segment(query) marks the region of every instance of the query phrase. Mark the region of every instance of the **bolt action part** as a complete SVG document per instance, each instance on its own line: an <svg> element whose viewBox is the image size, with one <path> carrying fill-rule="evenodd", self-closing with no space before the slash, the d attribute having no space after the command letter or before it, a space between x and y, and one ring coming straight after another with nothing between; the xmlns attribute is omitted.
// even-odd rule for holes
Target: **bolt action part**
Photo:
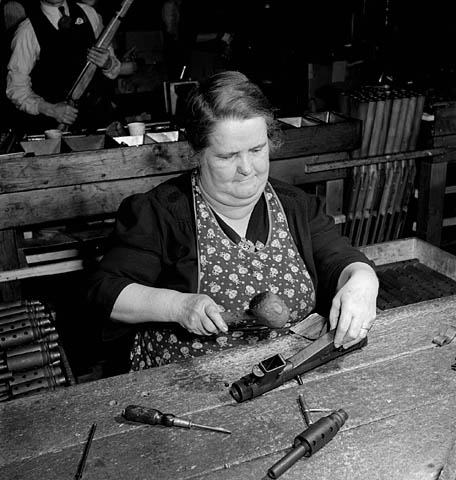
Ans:
<svg viewBox="0 0 456 480"><path fill-rule="evenodd" d="M278 478L303 456L309 457L319 450L333 438L348 418L348 414L343 409L339 409L331 414L321 418L295 438L292 450L288 453L268 470L267 474L269 478L276 479Z"/></svg>
<svg viewBox="0 0 456 480"><path fill-rule="evenodd" d="M177 417L171 413L164 414L155 409L134 405L130 405L125 408L122 414L127 420L142 423L153 425L161 425L169 427L194 428L207 430L224 433L231 434L231 432L223 428L197 424L192 422L192 421Z"/></svg>
<svg viewBox="0 0 456 480"><path fill-rule="evenodd" d="M246 320L253 322L259 325L271 328L282 328L288 320L290 315L290 310L284 301L277 295L268 291L257 293L250 301L248 311L241 314L237 314L229 311L221 312L221 316L228 325L232 325Z"/></svg>
<svg viewBox="0 0 456 480"><path fill-rule="evenodd" d="M313 424L313 422L311 418L310 411L306 403L302 394L299 394L298 400L301 410L303 416L306 423L308 427Z"/></svg>

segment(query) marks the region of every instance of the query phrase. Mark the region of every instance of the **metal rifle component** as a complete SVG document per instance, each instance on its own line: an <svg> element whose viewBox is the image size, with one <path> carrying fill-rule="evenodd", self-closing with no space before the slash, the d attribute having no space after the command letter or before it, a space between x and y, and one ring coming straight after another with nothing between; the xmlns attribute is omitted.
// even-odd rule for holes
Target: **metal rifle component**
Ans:
<svg viewBox="0 0 456 480"><path fill-rule="evenodd" d="M363 347L367 344L367 337L356 344L346 349L341 348L335 348L334 344L335 332L335 328L315 341L307 347L301 350L291 357L285 360L281 354L277 354L262 361L253 367L252 372L233 383L230 387L230 393L237 402L242 402L260 395L280 386L286 382L310 370L341 356Z"/></svg>
<svg viewBox="0 0 456 480"><path fill-rule="evenodd" d="M162 425L167 427L194 428L207 430L229 434L232 432L223 428L197 424L189 420L183 419L172 414L162 414L159 410L135 405L130 405L125 408L122 414L127 420L142 423L153 425Z"/></svg>
<svg viewBox="0 0 456 480"><path fill-rule="evenodd" d="M313 424L312 417L311 419L310 411L306 403L302 394L299 394L298 400L301 410L301 412L308 427Z"/></svg>
<svg viewBox="0 0 456 480"><path fill-rule="evenodd" d="M369 177L366 164L360 167L360 179L359 190L357 196L357 200L355 206L354 216L349 233L349 237L354 245L356 246L356 239L361 228L362 223L361 221L363 213L363 209L366 197L368 190L368 183Z"/></svg>
<svg viewBox="0 0 456 480"><path fill-rule="evenodd" d="M63 370L58 366L50 365L46 365L36 369L13 373L13 377L9 381L9 385L13 387L39 379L50 378L59 378L63 376Z"/></svg>
<svg viewBox="0 0 456 480"><path fill-rule="evenodd" d="M32 379L28 381L20 383L10 383L11 391L11 395L14 397L18 397L22 396L27 395L31 392L35 392L52 389L53 390L60 386L64 385L67 381L66 377L62 374L57 374L53 376L46 376L46 374L43 370L43 373L37 378Z"/></svg>
<svg viewBox="0 0 456 480"><path fill-rule="evenodd" d="M7 356L6 363L10 372L16 372L29 370L51 364L58 361L61 357L60 352L57 348L53 350L45 350L37 352L32 352L20 355Z"/></svg>
<svg viewBox="0 0 456 480"><path fill-rule="evenodd" d="M19 321L15 321L1 325L0 323L0 334L1 334L22 328L33 327L40 326L40 327L52 325L48 317L43 317L38 319L29 318L27 319L23 319Z"/></svg>
<svg viewBox="0 0 456 480"><path fill-rule="evenodd" d="M39 305L42 306L41 302L37 300L18 300L16 301L8 302L4 302L0 304L0 312L14 308L20 307L26 309L32 307L30 308L35 308Z"/></svg>
<svg viewBox="0 0 456 480"><path fill-rule="evenodd" d="M355 165L353 169L350 200L346 216L346 222L344 228L344 235L350 238L353 232L353 224L355 220L355 216L358 193L360 188L361 178L361 172L360 167Z"/></svg>
<svg viewBox="0 0 456 480"><path fill-rule="evenodd" d="M372 219L372 211L377 185L377 166L373 164L368 166L368 176L369 174L367 192L363 212L363 216L357 234L355 241L355 246L366 245L370 230L370 223Z"/></svg>
<svg viewBox="0 0 456 480"><path fill-rule="evenodd" d="M348 414L343 409L339 409L331 414L321 418L310 426L294 439L293 449L269 469L267 474L269 478L276 479L278 478L303 456L309 457L328 443L338 432L348 418Z"/></svg>
<svg viewBox="0 0 456 480"><path fill-rule="evenodd" d="M11 311L7 310L0 313L0 325L9 324L13 322L33 319L34 320L40 319L49 318L49 316L46 312L42 311L25 311L14 313L8 313Z"/></svg>
<svg viewBox="0 0 456 480"><path fill-rule="evenodd" d="M55 332L55 328L49 325L44 327L36 326L22 328L8 332L4 334L0 337L0 348L5 350L11 348L33 342L34 341L40 338L46 337L47 335Z"/></svg>
<svg viewBox="0 0 456 480"><path fill-rule="evenodd" d="M93 423L91 428L89 434L87 441L84 448L83 454L78 465L78 468L74 478L76 480L78 480L82 478L83 473L88 455L91 445L95 432L97 425L96 423Z"/></svg>
<svg viewBox="0 0 456 480"><path fill-rule="evenodd" d="M110 45L116 33L119 28L124 17L134 1L135 0L123 0L118 10L114 16L98 37L94 46L106 48ZM88 61L79 75L67 96L66 102L74 106L75 106L85 93L95 74L97 66L91 62ZM57 127L64 132L67 127L65 124L61 124Z"/></svg>
<svg viewBox="0 0 456 480"><path fill-rule="evenodd" d="M45 342L39 342L23 345L13 348L6 350L6 358L14 357L14 356L37 352L45 352L53 350L58 349L59 346L57 341L52 340L48 341L49 335L48 335Z"/></svg>
<svg viewBox="0 0 456 480"><path fill-rule="evenodd" d="M8 381L12 378L13 374L7 369L6 365L1 365L0 368L0 382L4 382Z"/></svg>

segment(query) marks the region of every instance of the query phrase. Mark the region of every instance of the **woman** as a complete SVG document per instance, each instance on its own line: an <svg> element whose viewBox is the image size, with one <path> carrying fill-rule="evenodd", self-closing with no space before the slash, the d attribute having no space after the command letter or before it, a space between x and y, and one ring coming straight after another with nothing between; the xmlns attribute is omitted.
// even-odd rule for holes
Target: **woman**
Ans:
<svg viewBox="0 0 456 480"><path fill-rule="evenodd" d="M375 318L378 281L370 262L335 231L332 218L325 215L320 200L295 187L269 178L269 154L278 144L278 131L270 105L258 87L239 72L222 72L201 83L189 96L186 135L200 165L195 170L166 182L144 194L134 195L123 201L118 213L114 246L104 257L91 286L90 297L115 321L139 326L131 356L131 368L136 369L158 365L284 334L292 324L304 318L320 303L320 309L329 313L331 327L338 327L334 344L348 347L365 337ZM219 310L246 310L253 295L266 290L279 294L290 309L290 321L284 328L247 331L229 330Z"/></svg>

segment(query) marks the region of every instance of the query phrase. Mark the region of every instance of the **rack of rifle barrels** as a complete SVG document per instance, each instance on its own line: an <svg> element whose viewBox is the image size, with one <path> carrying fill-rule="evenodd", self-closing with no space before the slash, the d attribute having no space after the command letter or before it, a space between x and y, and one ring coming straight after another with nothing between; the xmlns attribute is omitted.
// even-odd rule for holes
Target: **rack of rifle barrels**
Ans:
<svg viewBox="0 0 456 480"><path fill-rule="evenodd" d="M22 300L15 302L11 302L0 304L0 402L28 395L46 390L51 390L68 385L74 382L64 351L60 344L59 336L55 328L52 314L46 310L43 304L35 300Z"/></svg>
<svg viewBox="0 0 456 480"><path fill-rule="evenodd" d="M416 170L416 160L411 158L387 161L369 162L353 167L345 201L345 208L346 221L343 233L357 246L383 242L401 238L407 214L409 202L414 189ZM374 86L348 92L341 92L339 99L339 108L344 115L363 121L361 147L352 153L352 158L380 157L403 152L416 150L425 102L425 95L415 90L385 86Z"/></svg>

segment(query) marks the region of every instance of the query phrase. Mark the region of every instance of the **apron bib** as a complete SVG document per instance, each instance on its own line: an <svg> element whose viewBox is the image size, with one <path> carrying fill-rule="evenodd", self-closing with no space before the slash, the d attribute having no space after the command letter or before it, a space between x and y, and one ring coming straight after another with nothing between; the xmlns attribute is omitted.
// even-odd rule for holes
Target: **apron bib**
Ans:
<svg viewBox="0 0 456 480"><path fill-rule="evenodd" d="M290 310L290 321L279 329L250 329L246 320L245 329L230 330L226 333L209 336L194 335L178 325L169 328L169 324L164 324L163 328L148 328L137 333L131 353L131 369L135 370L161 365L234 347L240 345L252 344L262 340L272 339L287 333L292 324L305 318L315 308L315 290L309 274L291 235L282 206L271 185L267 184L264 191L269 219L269 231L266 244L243 239L237 244L224 233L212 211L203 198L197 182L197 172L193 171L192 184L197 230L198 272L199 278L198 293L206 294L225 310L236 311L244 311L248 309L251 298L257 294L267 290L280 296L285 302Z"/></svg>

